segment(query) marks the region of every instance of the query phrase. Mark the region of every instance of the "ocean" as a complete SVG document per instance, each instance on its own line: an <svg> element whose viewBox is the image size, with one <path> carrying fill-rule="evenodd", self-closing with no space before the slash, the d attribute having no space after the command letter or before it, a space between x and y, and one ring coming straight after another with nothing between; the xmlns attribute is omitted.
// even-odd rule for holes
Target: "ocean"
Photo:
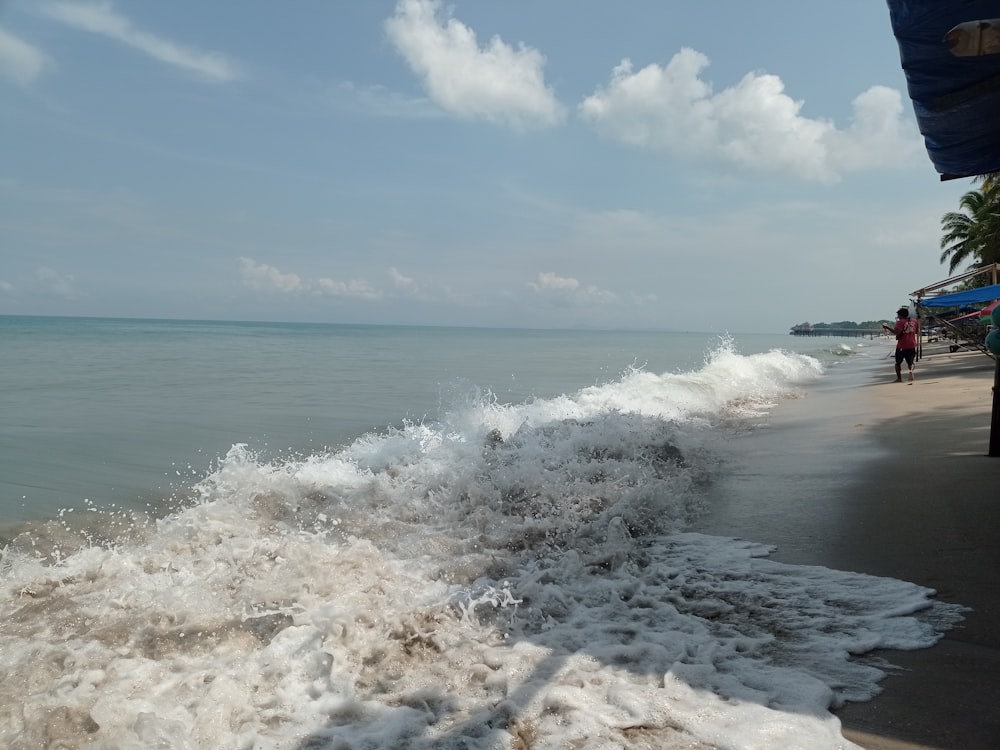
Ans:
<svg viewBox="0 0 1000 750"><path fill-rule="evenodd" d="M727 447L766 427L769 412L823 387L844 387L885 361L883 347L863 339L802 338L785 335L511 330L0 316L0 746L7 748L771 748L851 748L830 708L875 696L889 667L872 651L929 647L962 615L911 582L771 561L765 544L704 533L714 483L729 470Z"/></svg>

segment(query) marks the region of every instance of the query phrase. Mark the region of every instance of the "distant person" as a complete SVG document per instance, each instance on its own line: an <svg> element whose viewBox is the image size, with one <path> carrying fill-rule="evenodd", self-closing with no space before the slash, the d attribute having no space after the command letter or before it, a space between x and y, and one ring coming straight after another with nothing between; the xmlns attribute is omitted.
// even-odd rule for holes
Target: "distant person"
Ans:
<svg viewBox="0 0 1000 750"><path fill-rule="evenodd" d="M902 382L901 366L903 361L907 362L909 373L908 378L910 383L914 381L913 370L918 343L919 329L919 320L909 318L909 309L901 306L897 312L897 319L895 326L891 328L887 324L882 324L882 328L896 336L895 364L896 382Z"/></svg>

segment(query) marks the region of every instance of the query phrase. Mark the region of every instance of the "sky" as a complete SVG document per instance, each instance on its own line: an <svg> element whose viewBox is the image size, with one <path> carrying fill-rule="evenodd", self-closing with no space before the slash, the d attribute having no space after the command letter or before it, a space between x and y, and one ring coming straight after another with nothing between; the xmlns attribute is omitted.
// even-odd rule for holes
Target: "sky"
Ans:
<svg viewBox="0 0 1000 750"><path fill-rule="evenodd" d="M912 291L949 276L940 257L941 219L974 184L970 179L940 183L918 133L885 3L843 0L823 12L800 0L762 0L752 3L570 0L367 0L361 2L226 0L165 2L0 1L0 314L516 327L783 333L796 323L890 319Z"/></svg>

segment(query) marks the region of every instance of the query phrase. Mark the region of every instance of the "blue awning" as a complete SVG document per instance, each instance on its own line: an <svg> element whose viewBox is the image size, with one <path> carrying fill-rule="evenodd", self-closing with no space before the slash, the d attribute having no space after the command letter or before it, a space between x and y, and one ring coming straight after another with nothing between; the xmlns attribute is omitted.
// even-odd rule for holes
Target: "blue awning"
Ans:
<svg viewBox="0 0 1000 750"><path fill-rule="evenodd" d="M1000 284L992 285L919 300L918 304L927 307L959 307L965 305L992 301L1000 298Z"/></svg>
<svg viewBox="0 0 1000 750"><path fill-rule="evenodd" d="M956 27L970 22L1000 18L1000 0L887 0L892 29L898 43L901 63L918 126L924 137L926 150L941 179L975 176L1000 170L1000 55L986 45L962 45L956 45L956 31L949 42L945 36ZM978 35L978 25L965 26Z"/></svg>

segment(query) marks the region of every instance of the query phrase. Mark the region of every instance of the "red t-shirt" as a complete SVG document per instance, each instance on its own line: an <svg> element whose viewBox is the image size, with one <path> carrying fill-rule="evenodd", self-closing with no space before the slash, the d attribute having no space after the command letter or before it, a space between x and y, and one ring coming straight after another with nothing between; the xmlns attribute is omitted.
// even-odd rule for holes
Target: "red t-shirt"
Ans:
<svg viewBox="0 0 1000 750"><path fill-rule="evenodd" d="M897 337L896 349L916 349L919 329L919 324L916 319L906 318L899 318L896 323L893 330Z"/></svg>

